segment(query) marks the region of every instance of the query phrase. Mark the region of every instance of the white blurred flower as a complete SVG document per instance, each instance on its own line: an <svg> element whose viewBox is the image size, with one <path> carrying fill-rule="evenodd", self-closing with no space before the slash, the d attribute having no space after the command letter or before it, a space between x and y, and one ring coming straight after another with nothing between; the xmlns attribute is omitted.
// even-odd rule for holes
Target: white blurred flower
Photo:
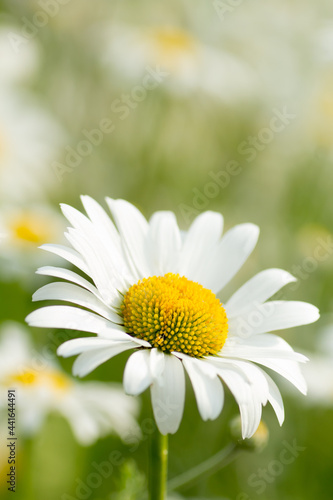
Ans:
<svg viewBox="0 0 333 500"><path fill-rule="evenodd" d="M32 98L23 93L5 90L0 88L0 198L3 203L4 200L21 202L28 200L44 199L48 189L52 189L57 182L51 164L57 157L64 138L62 130L49 114L42 109Z"/></svg>
<svg viewBox="0 0 333 500"><path fill-rule="evenodd" d="M333 20L331 19L324 22L321 26L317 33L316 32L315 41L316 55L319 60L325 63L333 63Z"/></svg>
<svg viewBox="0 0 333 500"><path fill-rule="evenodd" d="M162 85L177 94L186 94L197 91L205 92L225 101L247 97L256 90L256 79L253 72L247 64L226 51L222 51L202 43L191 34L177 27L157 26L145 28L116 27L108 30L105 43L104 63L112 68L118 69L121 75L127 77L134 83L138 83L147 73L147 67L151 70L159 69L166 73L166 77L156 80Z"/></svg>
<svg viewBox="0 0 333 500"><path fill-rule="evenodd" d="M35 41L26 39L21 35L19 27L12 25L0 25L0 86L5 85L10 85L23 82L33 75L34 75L39 66L40 58L40 53L39 48Z"/></svg>
<svg viewBox="0 0 333 500"><path fill-rule="evenodd" d="M138 427L135 418L138 412L138 406L135 399L124 395L118 384L108 384L100 382L91 382L81 383L74 380L65 373L54 360L50 361L37 352L30 343L28 330L21 325L14 323L6 323L1 327L0 348L0 384L1 388L0 409L5 411L7 402L7 389L16 389L17 420L16 425L17 434L31 435L38 431L47 415L51 412L56 412L62 415L68 422L77 440L83 445L90 445L99 438L113 432L124 438L131 432L138 433Z"/></svg>
<svg viewBox="0 0 333 500"><path fill-rule="evenodd" d="M294 107L300 106L300 98L310 86L309 76L313 70L313 60L311 52L312 37L317 25L317 19L319 10L314 2L303 2L301 10L297 3L286 0L272 0L268 2L262 2L258 1L250 2L243 1L240 7L232 7L230 2L216 2L218 12L224 10L223 6L228 5L233 11L226 13L225 21L220 22L215 31L215 36L220 39L222 44L235 45L241 55L254 69L261 83L261 98L265 100L269 106L274 106L278 102L286 104L288 103ZM303 33L307 33L306 38Z"/></svg>
<svg viewBox="0 0 333 500"><path fill-rule="evenodd" d="M319 336L317 344L318 349L316 353L306 353L309 359L309 361L304 367L303 373L308 385L308 397L306 402L311 405L316 405L329 407L333 407L333 326L331 325L322 330Z"/></svg>
<svg viewBox="0 0 333 500"><path fill-rule="evenodd" d="M63 234L65 227L63 220L58 213L48 204L42 204L16 205L7 205L0 208L0 263L1 275L3 279L22 278L24 279L32 277L32 272L41 262L42 255L45 254L38 249L41 245L50 241L51 236L55 242L61 243L63 239Z"/></svg>

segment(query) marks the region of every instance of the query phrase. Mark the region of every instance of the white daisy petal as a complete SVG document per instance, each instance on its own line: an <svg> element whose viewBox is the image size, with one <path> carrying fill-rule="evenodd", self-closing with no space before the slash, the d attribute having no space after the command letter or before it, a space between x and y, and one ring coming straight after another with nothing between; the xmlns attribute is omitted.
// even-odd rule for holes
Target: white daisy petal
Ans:
<svg viewBox="0 0 333 500"><path fill-rule="evenodd" d="M217 356L211 357L211 356L206 358L210 365L220 368L221 367L231 367L242 375L252 387L256 389L258 400L263 405L267 404L268 399L269 387L266 379L261 368L251 362L235 359L230 359L215 357Z"/></svg>
<svg viewBox="0 0 333 500"><path fill-rule="evenodd" d="M123 258L119 250L119 240L118 245L110 240L109 233L110 225L107 225L103 231L101 231L100 225L93 222L77 210L62 203L61 208L64 214L74 227L69 229L66 236L75 249L79 251L84 257L94 280L99 289L104 290L110 290L110 283L117 289L121 289L127 285L127 281L133 279L130 274Z"/></svg>
<svg viewBox="0 0 333 500"><path fill-rule="evenodd" d="M218 377L217 376L211 377L205 370L206 361L202 360L198 360L189 356L185 356L182 358L183 364L191 380L197 403L200 414L203 420L205 421L209 419L216 419L222 410L224 401L224 393L222 385Z"/></svg>
<svg viewBox="0 0 333 500"><path fill-rule="evenodd" d="M95 230L98 235L100 241L102 241L112 259L108 259L108 266L112 265L117 271L130 285L136 281L131 274L125 259L122 253L120 236L116 228L108 215L105 211L95 200L88 196L81 196L81 200L85 209L93 224Z"/></svg>
<svg viewBox="0 0 333 500"><path fill-rule="evenodd" d="M253 250L257 242L259 234L259 228L253 224L241 224L229 230L223 237L220 243L214 249L211 254L207 254L205 265L201 267L195 277L195 281L199 282L205 287L212 290L214 293L218 293L233 277L237 273Z"/></svg>
<svg viewBox="0 0 333 500"><path fill-rule="evenodd" d="M92 224L91 222L86 216L76 209L66 204L60 204L61 209L64 215L73 227L83 232L84 232L88 229L90 229Z"/></svg>
<svg viewBox="0 0 333 500"><path fill-rule="evenodd" d="M150 368L153 378L157 378L161 376L164 370L165 364L165 357L164 353L156 348L150 350Z"/></svg>
<svg viewBox="0 0 333 500"><path fill-rule="evenodd" d="M244 313L253 308L254 304L260 304L264 302L272 296L288 283L296 281L296 278L286 271L279 269L269 269L259 273L249 280L240 288L232 296L225 304L225 309L229 319L233 317Z"/></svg>
<svg viewBox="0 0 333 500"><path fill-rule="evenodd" d="M39 247L44 250L59 256L72 264L83 271L84 273L88 274L88 269L84 261L79 253L73 249L62 245L54 244L44 244Z"/></svg>
<svg viewBox="0 0 333 500"><path fill-rule="evenodd" d="M229 321L229 330L230 334L245 337L262 333L309 324L315 322L319 317L319 312L317 308L311 304L297 301L270 301L257 306L245 314L236 317Z"/></svg>
<svg viewBox="0 0 333 500"><path fill-rule="evenodd" d="M151 388L152 405L155 419L160 432L165 435L169 433L173 435L178 429L182 418L185 398L185 381L184 370L181 361L172 355L165 355L165 363L164 370L162 375L154 379Z"/></svg>
<svg viewBox="0 0 333 500"><path fill-rule="evenodd" d="M307 395L307 385L304 377L297 362L281 359L269 359L264 358L256 360L257 363L269 368L277 373L282 376L294 385L302 394Z"/></svg>
<svg viewBox="0 0 333 500"><path fill-rule="evenodd" d="M185 236L180 258L178 271L181 275L185 275L190 279L195 279L195 275L203 264L208 252L217 244L221 237L223 229L223 216L220 214L215 212L207 211L197 216L193 222Z"/></svg>
<svg viewBox="0 0 333 500"><path fill-rule="evenodd" d="M127 342L122 343L118 343L111 347L104 347L100 349L96 349L89 351L84 352L78 356L74 362L73 367L73 374L82 377L93 371L96 368L113 357L125 351L134 348L131 344Z"/></svg>
<svg viewBox="0 0 333 500"><path fill-rule="evenodd" d="M107 238L107 243L113 248L115 245L120 253L121 246L119 234L110 218L101 206L93 199L89 196L81 196L81 200L84 207L90 219L93 223L98 229L100 234L103 233L106 240Z"/></svg>
<svg viewBox="0 0 333 500"><path fill-rule="evenodd" d="M243 438L249 437L254 433L258 426L261 418L262 406L266 404L269 398L269 387L268 382L264 374L260 368L253 364L248 362L214 357L211 356L207 358L207 362L215 368L217 373L225 382L233 394L240 408L242 420L242 432Z"/></svg>
<svg viewBox="0 0 333 500"><path fill-rule="evenodd" d="M118 267L118 262L115 253L111 258L110 249L106 249L101 242L96 236L93 231L90 233L84 234L75 229L69 228L65 236L74 248L82 254L89 269L89 273L101 294L107 302L112 303L117 295L116 290L123 290L128 288L126 278L120 274Z"/></svg>
<svg viewBox="0 0 333 500"><path fill-rule="evenodd" d="M150 386L153 380L150 369L150 351L146 350L141 350L131 355L127 362L124 373L123 383L124 385L124 389L127 394L135 396L140 394Z"/></svg>
<svg viewBox="0 0 333 500"><path fill-rule="evenodd" d="M117 226L127 258L132 270L136 272L135 276L139 279L150 275L150 271L149 266L146 260L145 247L146 236L149 228L148 223L141 213L132 205L124 200L113 200L109 198L106 199Z"/></svg>
<svg viewBox="0 0 333 500"><path fill-rule="evenodd" d="M287 379L303 393L306 393L306 385L305 380L300 370L298 363L307 361L307 358L303 355L294 351L289 344L281 338L271 334L264 334L253 338L235 342L233 338L230 347L228 344L228 338L221 352L222 357L220 360L227 358L234 360L238 358L254 362L272 369Z"/></svg>
<svg viewBox="0 0 333 500"><path fill-rule="evenodd" d="M264 358L277 358L301 362L308 360L304 355L295 352L285 340L273 334L259 334L253 337L243 339L235 337L227 339L220 353L222 357L245 359L255 361Z"/></svg>
<svg viewBox="0 0 333 500"><path fill-rule="evenodd" d="M181 244L181 238L180 233L175 216L172 212L156 212L149 221L149 227L147 251L147 255L153 275L163 275L169 272L174 272L178 263Z"/></svg>
<svg viewBox="0 0 333 500"><path fill-rule="evenodd" d="M285 415L283 402L281 394L277 386L270 376L263 371L262 372L266 379L268 384L269 390L268 400L273 408L277 416L280 426L283 424Z"/></svg>
<svg viewBox="0 0 333 500"><path fill-rule="evenodd" d="M67 269L50 266L45 266L36 270L36 274L50 276L66 280L76 284L88 290L97 296L100 296L96 287L87 280L74 272Z"/></svg>
<svg viewBox="0 0 333 500"><path fill-rule="evenodd" d="M135 342L140 340L130 336L123 331L122 327L107 320L95 314L76 307L66 306L49 306L39 309L31 313L26 319L30 326L42 327L61 328L81 331L95 333L104 338L108 338L112 340L123 341L131 340Z"/></svg>
<svg viewBox="0 0 333 500"><path fill-rule="evenodd" d="M84 338L79 338L71 339L65 342L59 346L57 350L57 354L63 357L68 357L79 354L88 350L100 349L110 347L111 347L118 342L115 341L98 337L86 337ZM133 347L137 346L134 342Z"/></svg>
<svg viewBox="0 0 333 500"><path fill-rule="evenodd" d="M229 388L235 398L240 409L242 424L242 433L243 439L251 437L256 430L261 420L262 406L257 393L245 377L239 370L239 369L233 366L220 366L217 370L218 374Z"/></svg>
<svg viewBox="0 0 333 500"><path fill-rule="evenodd" d="M54 282L49 284L48 284L36 291L33 297L33 301L50 300L57 300L71 302L80 306L85 307L93 311L114 323L121 324L122 320L117 314L99 300L90 292L73 284L60 282Z"/></svg>

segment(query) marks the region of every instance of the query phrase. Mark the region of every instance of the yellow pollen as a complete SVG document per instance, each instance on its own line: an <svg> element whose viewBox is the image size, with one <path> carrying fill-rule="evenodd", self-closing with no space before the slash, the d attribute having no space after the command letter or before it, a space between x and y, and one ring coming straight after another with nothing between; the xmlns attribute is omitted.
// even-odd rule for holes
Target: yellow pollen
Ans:
<svg viewBox="0 0 333 500"><path fill-rule="evenodd" d="M154 347L158 348L167 353L174 351L185 353L193 357L200 357L217 354L223 346L227 337L228 329L226 312L213 292L196 283L178 275L169 273L164 276L147 278L140 281L129 289L124 298L121 309L125 327L128 333L136 337L147 341Z"/></svg>
<svg viewBox="0 0 333 500"><path fill-rule="evenodd" d="M62 373L55 370L46 369L46 370L37 371L35 370L28 370L17 373L12 374L7 380L7 384L17 384L30 387L45 386L54 391L64 391L70 387L71 383L70 379Z"/></svg>
<svg viewBox="0 0 333 500"><path fill-rule="evenodd" d="M44 216L38 214L26 212L27 213L18 213L13 216L9 222L9 224L14 240L26 243L40 245L49 241L52 234L51 227L53 223Z"/></svg>
<svg viewBox="0 0 333 500"><path fill-rule="evenodd" d="M16 383L18 383L24 385L32 385L36 384L38 378L35 372L31 372L28 371L20 373L14 374L10 377L10 381Z"/></svg>
<svg viewBox="0 0 333 500"><path fill-rule="evenodd" d="M197 46L195 40L190 37L187 33L175 28L169 28L165 28L155 29L150 32L151 42L155 53L155 57L160 64L162 64L170 69L176 69L182 62L184 56L192 56L196 54L197 50Z"/></svg>
<svg viewBox="0 0 333 500"><path fill-rule="evenodd" d="M180 30L168 28L162 28L153 32L154 39L160 47L162 49L166 51L187 51L192 49L195 44L192 38L186 33Z"/></svg>

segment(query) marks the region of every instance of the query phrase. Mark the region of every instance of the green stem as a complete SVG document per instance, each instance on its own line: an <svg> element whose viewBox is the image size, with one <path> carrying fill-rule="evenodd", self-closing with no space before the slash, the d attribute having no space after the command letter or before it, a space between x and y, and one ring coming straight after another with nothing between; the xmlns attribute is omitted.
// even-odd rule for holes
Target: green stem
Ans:
<svg viewBox="0 0 333 500"><path fill-rule="evenodd" d="M166 486L167 476L168 454L168 435L162 435L156 427L156 429L151 437L150 465L149 478L149 500L166 500Z"/></svg>
<svg viewBox="0 0 333 500"><path fill-rule="evenodd" d="M213 473L219 470L227 465L237 457L240 451L236 444L229 444L223 449L202 463L172 479L168 483L168 490L171 491L175 490L186 485L187 486L194 482L201 479L204 475Z"/></svg>

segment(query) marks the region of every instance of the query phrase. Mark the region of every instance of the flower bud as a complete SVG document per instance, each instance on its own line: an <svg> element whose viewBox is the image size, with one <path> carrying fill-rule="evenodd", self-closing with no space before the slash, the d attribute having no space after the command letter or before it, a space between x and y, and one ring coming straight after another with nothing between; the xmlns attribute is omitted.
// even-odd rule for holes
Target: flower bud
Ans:
<svg viewBox="0 0 333 500"><path fill-rule="evenodd" d="M267 427L265 423L261 421L255 433L249 438L242 439L242 435L241 418L238 416L231 420L230 427L230 431L232 438L237 444L240 447L250 450L261 451L266 445L268 441L269 437L269 432Z"/></svg>

